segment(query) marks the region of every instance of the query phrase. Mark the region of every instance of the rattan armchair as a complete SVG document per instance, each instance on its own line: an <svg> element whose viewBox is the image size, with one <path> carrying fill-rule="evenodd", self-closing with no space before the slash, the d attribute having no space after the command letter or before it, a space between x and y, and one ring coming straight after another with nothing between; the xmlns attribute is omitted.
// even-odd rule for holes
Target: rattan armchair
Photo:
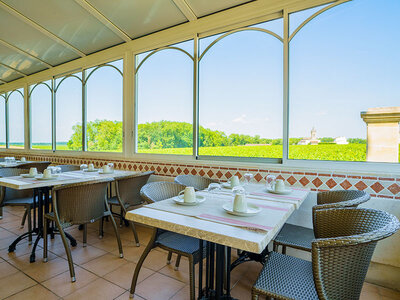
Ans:
<svg viewBox="0 0 400 300"><path fill-rule="evenodd" d="M80 166L74 165L58 165L55 167L57 167L61 168L61 172L65 172L74 171L80 170Z"/></svg>
<svg viewBox="0 0 400 300"><path fill-rule="evenodd" d="M217 181L204 177L197 175L180 175L175 178L175 182L182 185L194 187L197 191L206 189L211 183L216 183Z"/></svg>
<svg viewBox="0 0 400 300"><path fill-rule="evenodd" d="M120 214L112 213L121 219L121 225L123 221L128 222L125 218L125 214L126 214L128 210L136 208L144 204L145 200L140 196L140 191L142 187L146 184L149 178L155 171L151 171L123 177L115 179L116 196L107 199L109 203L111 212L113 206L120 206ZM138 236L133 222L129 222L134 235L135 240L138 247L140 246ZM103 232L101 231L100 235L102 236Z"/></svg>
<svg viewBox="0 0 400 300"><path fill-rule="evenodd" d="M36 168L38 172L42 172L52 163L48 161L42 161L40 162L23 163L19 165L18 168L24 169L28 169L28 170L33 167Z"/></svg>
<svg viewBox="0 0 400 300"><path fill-rule="evenodd" d="M179 266L179 262L180 256L184 256L188 258L189 262L190 290L190 299L195 300L195 265L204 253L199 248L199 240L191 237L158 229L156 229L153 234L152 238L139 260L132 280L131 291L131 295L133 295L135 289L139 271L146 257L153 248L158 247L168 251L168 262L170 261L172 253L178 253L177 266ZM171 182L152 182L143 186L140 193L142 197L146 202L151 203L167 199L178 195L180 191L184 190L185 186Z"/></svg>
<svg viewBox="0 0 400 300"><path fill-rule="evenodd" d="M286 223L275 238L273 245L274 252L278 250L278 246L282 246L282 253L286 255L286 247L289 247L305 251L311 251L311 241L315 238L313 229ZM356 207L370 199L370 195L364 191L352 190L344 190L338 191L319 192L317 195L317 205L313 207L313 211L321 209L351 207Z"/></svg>
<svg viewBox="0 0 400 300"><path fill-rule="evenodd" d="M43 256L44 262L47 262L47 229L49 221L54 221L59 232L67 255L69 266L71 281L75 282L75 275L72 257L63 229L69 226L79 224L84 224L84 237L83 242L86 246L87 223L92 223L106 216L109 216L113 225L119 249L120 257L123 258L122 246L118 230L114 219L109 209L106 197L107 184L112 180L108 179L87 182L67 185L57 187L52 190L52 198L53 212L44 214L44 243Z"/></svg>
<svg viewBox="0 0 400 300"><path fill-rule="evenodd" d="M33 207L34 201L34 195L33 190L17 190L4 187L0 187L0 219L2 219L2 207L7 206L23 206L25 209L25 213L22 219L21 227L23 227L27 216L28 220L28 231L30 232L32 229L31 211ZM28 172L24 169L14 168L0 168L0 177L18 176ZM32 237L30 233L28 236L30 244L32 241Z"/></svg>
<svg viewBox="0 0 400 300"><path fill-rule="evenodd" d="M383 211L357 208L333 208L329 209L314 210L315 228L315 235L317 239L312 240L312 262L274 252L269 255L252 289L252 299L256 300L260 294L277 299L342 299L351 300L359 299L364 280L377 242L393 234L400 228L400 224L397 218Z"/></svg>

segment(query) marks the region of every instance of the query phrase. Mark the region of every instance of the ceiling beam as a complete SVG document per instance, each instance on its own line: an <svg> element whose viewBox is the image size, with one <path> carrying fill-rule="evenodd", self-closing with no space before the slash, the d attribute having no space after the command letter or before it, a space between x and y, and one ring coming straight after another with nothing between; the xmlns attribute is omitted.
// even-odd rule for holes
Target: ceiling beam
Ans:
<svg viewBox="0 0 400 300"><path fill-rule="evenodd" d="M34 55L30 54L30 53L23 50L1 39L0 40L0 44L1 44L5 46L10 49L20 53L31 58L40 62L48 67L48 68L52 68L53 66L45 61Z"/></svg>
<svg viewBox="0 0 400 300"><path fill-rule="evenodd" d="M0 79L0 83L4 83L2 84L8 83L5 81Z"/></svg>
<svg viewBox="0 0 400 300"><path fill-rule="evenodd" d="M2 66L19 74L25 77L28 76L28 75L10 66L0 62L0 66Z"/></svg>
<svg viewBox="0 0 400 300"><path fill-rule="evenodd" d="M173 1L178 8L184 15L189 21L193 21L197 20L197 16L196 15L190 6L186 1L187 0L173 0Z"/></svg>
<svg viewBox="0 0 400 300"><path fill-rule="evenodd" d="M129 35L112 22L104 15L92 5L85 0L76 0L74 1L78 4L99 21L104 25L111 30L126 42L128 42L132 40Z"/></svg>
<svg viewBox="0 0 400 300"><path fill-rule="evenodd" d="M13 8L2 1L0 1L0 8L3 8L4 10L18 18L27 24L50 38L56 42L71 50L77 54L82 57L86 56L86 54L81 51L62 39L56 35L52 33L45 28L40 25Z"/></svg>

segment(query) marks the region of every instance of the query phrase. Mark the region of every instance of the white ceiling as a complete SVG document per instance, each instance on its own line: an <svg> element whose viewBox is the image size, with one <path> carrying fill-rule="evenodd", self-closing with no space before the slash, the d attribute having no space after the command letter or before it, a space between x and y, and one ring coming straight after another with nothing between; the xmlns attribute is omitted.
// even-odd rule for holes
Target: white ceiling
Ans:
<svg viewBox="0 0 400 300"><path fill-rule="evenodd" d="M0 0L0 85L17 79L119 44L174 26L249 2L249 0L106 0Z"/></svg>

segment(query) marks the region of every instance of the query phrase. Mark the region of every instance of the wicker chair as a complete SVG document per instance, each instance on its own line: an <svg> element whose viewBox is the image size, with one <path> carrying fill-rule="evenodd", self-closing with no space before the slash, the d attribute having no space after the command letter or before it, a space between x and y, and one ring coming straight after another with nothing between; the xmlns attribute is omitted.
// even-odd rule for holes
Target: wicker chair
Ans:
<svg viewBox="0 0 400 300"><path fill-rule="evenodd" d="M84 224L84 235L83 244L86 245L87 223L92 223L103 218L105 216L109 216L113 225L119 249L120 257L123 258L122 246L118 230L114 219L109 209L106 198L107 185L112 180L108 179L99 180L75 184L66 185L57 187L52 190L52 198L53 212L44 214L44 243L43 256L44 262L47 262L47 229L49 221L54 221L61 236L68 260L71 279L73 283L75 280L75 275L72 257L63 229L69 226L79 224Z"/></svg>
<svg viewBox="0 0 400 300"><path fill-rule="evenodd" d="M175 182L182 185L194 187L197 191L206 189L211 183L215 183L218 181L212 180L212 179L196 175L180 175L175 178Z"/></svg>
<svg viewBox="0 0 400 300"><path fill-rule="evenodd" d="M141 267L150 250L156 247L159 247L169 252L167 263L170 263L172 252L177 253L178 255L176 267L179 267L179 261L181 256L187 257L189 261L190 287L190 299L195 300L195 265L199 260L201 256L205 254L199 250L199 240L194 238L175 233L169 232L164 230L156 229L152 238L139 260L134 274L131 287L131 294L133 294L135 289L138 276L138 272L136 270L140 270ZM142 197L146 202L151 203L167 199L178 195L180 191L184 190L185 186L171 182L154 182L146 184L141 190L140 193Z"/></svg>
<svg viewBox="0 0 400 300"><path fill-rule="evenodd" d="M80 166L74 165L58 165L55 167L59 167L61 168L61 172L66 172L80 170Z"/></svg>
<svg viewBox="0 0 400 300"><path fill-rule="evenodd" d="M311 252L311 241L315 238L314 235L313 229L303 227L286 223L275 238L273 245L273 249L277 252L279 244L282 248L282 253L286 255L286 247L288 247ZM320 209L348 207L356 207L370 199L370 195L364 191L352 190L345 191L335 191L321 192L317 194L317 205L313 207L313 211Z"/></svg>
<svg viewBox="0 0 400 300"><path fill-rule="evenodd" d="M392 235L400 228L400 224L397 218L383 211L357 208L332 208L330 209L322 209L314 211L315 223L315 234L317 238L312 241L312 262L274 252L270 254L252 289L252 299L256 300L260 294L277 299L359 299L361 291L373 252L378 241Z"/></svg>
<svg viewBox="0 0 400 300"><path fill-rule="evenodd" d="M26 216L28 219L28 229L29 233L32 229L31 211L33 207L34 201L34 195L33 190L17 190L5 187L1 187L0 192L0 219L2 219L2 206L22 206L26 209L21 223L21 227L24 227ZM24 169L15 168L0 168L0 177L18 176L28 172ZM32 241L31 234L28 235L30 245Z"/></svg>
<svg viewBox="0 0 400 300"><path fill-rule="evenodd" d="M143 199L140 195L140 191L142 187L146 184L149 178L155 172L153 171L137 174L125 177L117 178L115 180L116 195L108 199L108 203L112 212L112 206L120 206L120 214L112 213L121 219L121 226L123 221L127 222L125 218L125 215L129 209L137 208L145 203ZM137 246L140 247L138 236L133 222L129 222L133 232ZM103 236L103 231L99 234Z"/></svg>
<svg viewBox="0 0 400 300"><path fill-rule="evenodd" d="M43 162L38 162L24 163L19 165L18 168L24 169L28 169L28 170L33 167L37 168L38 173L39 172L42 172L52 163L48 161L41 161Z"/></svg>

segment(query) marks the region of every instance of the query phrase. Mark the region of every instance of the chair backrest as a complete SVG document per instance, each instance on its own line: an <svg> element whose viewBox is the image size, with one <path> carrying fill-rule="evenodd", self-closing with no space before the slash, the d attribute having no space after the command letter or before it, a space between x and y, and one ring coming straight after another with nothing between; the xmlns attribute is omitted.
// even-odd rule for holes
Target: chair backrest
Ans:
<svg viewBox="0 0 400 300"><path fill-rule="evenodd" d="M344 207L356 207L361 204L369 200L370 200L370 196L367 192L363 191L355 190L341 190L339 191L335 191L319 192L317 195L317 209L327 208Z"/></svg>
<svg viewBox="0 0 400 300"><path fill-rule="evenodd" d="M62 172L66 172L80 170L80 166L74 165L58 165L55 167L60 167Z"/></svg>
<svg viewBox="0 0 400 300"><path fill-rule="evenodd" d="M54 188L52 192L52 199L54 208L61 222L72 224L82 224L94 222L104 216L105 212L109 210L106 199L107 184L113 180L105 178L107 179L98 180L75 184L65 185Z"/></svg>
<svg viewBox="0 0 400 300"><path fill-rule="evenodd" d="M198 191L206 189L211 183L215 183L216 181L209 178L204 177L197 175L179 175L175 178L175 182L182 185L194 187L194 189Z"/></svg>
<svg viewBox="0 0 400 300"><path fill-rule="evenodd" d="M141 188L140 194L144 201L151 203L164 200L178 195L180 191L184 190L186 186L172 182L168 182L161 181L155 182L148 183Z"/></svg>
<svg viewBox="0 0 400 300"><path fill-rule="evenodd" d="M32 189L22 190L17 190L9 188L3 187L1 187L0 198L0 204L6 204L8 200L24 198L33 197L33 191ZM14 168L0 168L0 177L5 177L18 176L22 174L28 173L26 169Z"/></svg>
<svg viewBox="0 0 400 300"><path fill-rule="evenodd" d="M117 197L119 197L122 203L127 206L136 206L142 204L143 200L140 195L140 191L142 187L146 184L149 178L155 172L153 171L147 172L129 176L118 178L117 177L115 181L116 185Z"/></svg>
<svg viewBox="0 0 400 300"><path fill-rule="evenodd" d="M361 291L374 249L378 241L387 237L393 234L400 228L400 224L397 218L386 212L372 209L352 208L333 208L331 209L323 209L315 211L315 233L318 238L312 242L312 260L314 280L319 299L359 299Z"/></svg>
<svg viewBox="0 0 400 300"><path fill-rule="evenodd" d="M52 163L48 161L43 161L41 162L35 162L22 164L18 166L18 168L25 169L29 169L33 167L37 168L38 173L39 172L42 172Z"/></svg>

